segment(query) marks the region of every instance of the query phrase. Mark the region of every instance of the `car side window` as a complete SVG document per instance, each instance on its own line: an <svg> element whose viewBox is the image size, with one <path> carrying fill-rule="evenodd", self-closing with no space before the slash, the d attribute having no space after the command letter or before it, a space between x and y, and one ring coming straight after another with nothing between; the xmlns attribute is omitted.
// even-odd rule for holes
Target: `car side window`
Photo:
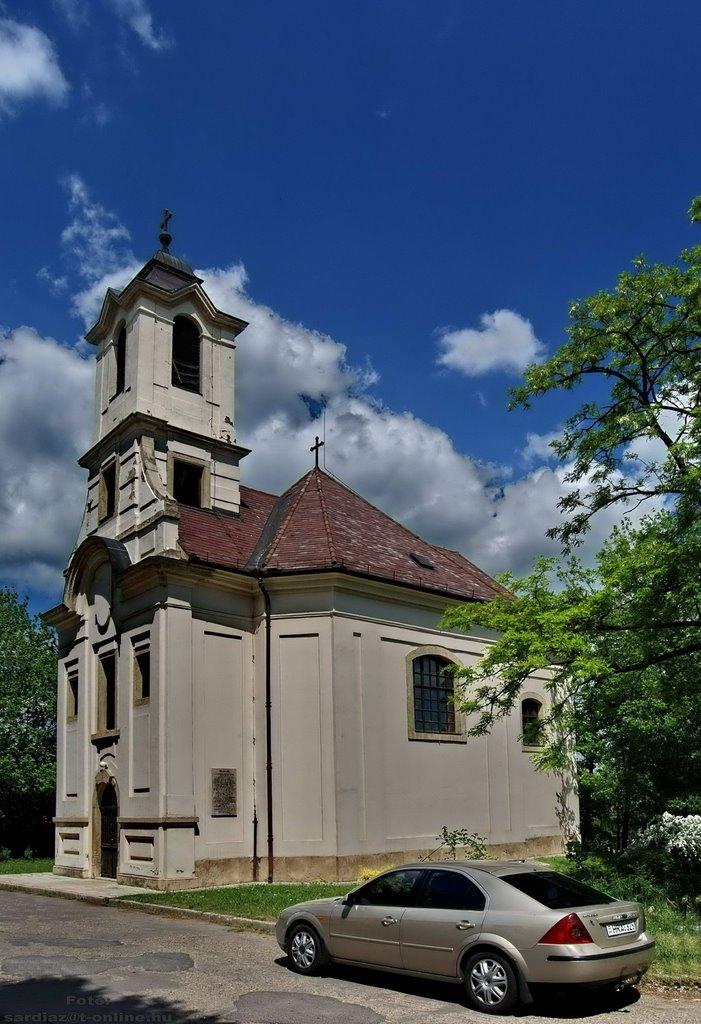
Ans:
<svg viewBox="0 0 701 1024"><path fill-rule="evenodd" d="M424 873L421 869L405 869L384 875L371 881L361 890L356 895L355 902L361 905L404 907L415 906L419 880Z"/></svg>
<svg viewBox="0 0 701 1024"><path fill-rule="evenodd" d="M477 911L485 909L486 899L484 893L467 877L455 871L432 871L421 896L420 905L426 908L456 910L461 911L466 910Z"/></svg>

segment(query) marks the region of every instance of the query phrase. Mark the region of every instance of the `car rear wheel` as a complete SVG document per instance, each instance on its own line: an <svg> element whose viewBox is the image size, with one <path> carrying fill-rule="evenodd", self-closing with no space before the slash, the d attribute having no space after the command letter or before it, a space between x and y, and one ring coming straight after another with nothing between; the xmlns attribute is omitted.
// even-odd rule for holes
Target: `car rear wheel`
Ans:
<svg viewBox="0 0 701 1024"><path fill-rule="evenodd" d="M291 966L295 972L306 975L317 974L328 962L328 956L322 941L316 931L310 926L304 923L296 924L290 931L287 940L287 950Z"/></svg>
<svg viewBox="0 0 701 1024"><path fill-rule="evenodd" d="M473 1008L486 1013L507 1013L518 1003L518 986L514 969L506 958L495 952L483 951L473 955L465 964L464 981L467 999Z"/></svg>

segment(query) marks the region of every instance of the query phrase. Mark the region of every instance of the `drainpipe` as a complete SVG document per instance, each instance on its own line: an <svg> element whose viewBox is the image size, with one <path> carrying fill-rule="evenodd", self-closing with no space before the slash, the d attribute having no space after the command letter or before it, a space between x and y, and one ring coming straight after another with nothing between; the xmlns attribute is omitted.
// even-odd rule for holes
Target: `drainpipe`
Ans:
<svg viewBox="0 0 701 1024"><path fill-rule="evenodd" d="M272 884L274 875L273 804L272 767L272 712L271 689L271 608L270 597L263 584L261 576L256 578L264 600L265 612L265 717L266 779L267 831L267 853L268 871L267 882Z"/></svg>

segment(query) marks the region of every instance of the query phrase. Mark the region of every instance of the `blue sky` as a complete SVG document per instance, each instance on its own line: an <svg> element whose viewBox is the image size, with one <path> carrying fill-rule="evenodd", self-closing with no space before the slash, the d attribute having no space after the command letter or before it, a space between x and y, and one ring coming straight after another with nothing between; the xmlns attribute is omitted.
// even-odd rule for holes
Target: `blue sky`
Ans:
<svg viewBox="0 0 701 1024"><path fill-rule="evenodd" d="M544 446L578 396L553 397L527 413L507 413L507 391L528 361L542 359L562 341L570 301L606 286L640 252L665 261L699 237L684 213L701 184L697 51L701 14L697 3L632 0L521 3L514 0L356 0L354 4L168 0L0 0L0 187L4 257L0 299L0 580L31 592L36 608L60 599L61 572L78 529L86 484L75 457L89 445L93 367L81 337L96 315L105 286L123 284L154 251L162 208L172 209L173 250L200 270L217 305L252 322L238 345L237 439L254 450L241 466L243 483L281 491L312 464L308 447L325 428L327 468L428 539L457 548L488 571L526 571L533 556L552 550L543 534L557 519L555 501L567 486ZM603 518L588 542L592 552L613 522ZM326 420L311 415L325 401Z"/></svg>

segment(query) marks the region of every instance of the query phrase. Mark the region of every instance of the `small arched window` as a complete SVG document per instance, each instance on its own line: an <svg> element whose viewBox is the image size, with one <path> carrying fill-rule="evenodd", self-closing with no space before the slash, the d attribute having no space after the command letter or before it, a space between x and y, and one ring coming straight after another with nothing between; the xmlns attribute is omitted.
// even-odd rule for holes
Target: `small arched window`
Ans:
<svg viewBox="0 0 701 1024"><path fill-rule="evenodd" d="M451 663L446 659L433 655L424 655L413 659L414 720L416 733L456 733L455 709L452 700L454 689L453 676L446 669Z"/></svg>
<svg viewBox="0 0 701 1024"><path fill-rule="evenodd" d="M541 717L542 705L538 700L531 698L525 698L521 704L522 732L522 740L524 745L533 746L539 746L542 742L542 721Z"/></svg>
<svg viewBox="0 0 701 1024"><path fill-rule="evenodd" d="M124 391L125 383L126 357L126 327L123 323L120 330L115 343L115 359L116 371L114 396Z"/></svg>
<svg viewBox="0 0 701 1024"><path fill-rule="evenodd" d="M201 354L200 333L196 324L186 316L176 316L174 320L172 347L172 385L195 393L200 391L200 372Z"/></svg>

